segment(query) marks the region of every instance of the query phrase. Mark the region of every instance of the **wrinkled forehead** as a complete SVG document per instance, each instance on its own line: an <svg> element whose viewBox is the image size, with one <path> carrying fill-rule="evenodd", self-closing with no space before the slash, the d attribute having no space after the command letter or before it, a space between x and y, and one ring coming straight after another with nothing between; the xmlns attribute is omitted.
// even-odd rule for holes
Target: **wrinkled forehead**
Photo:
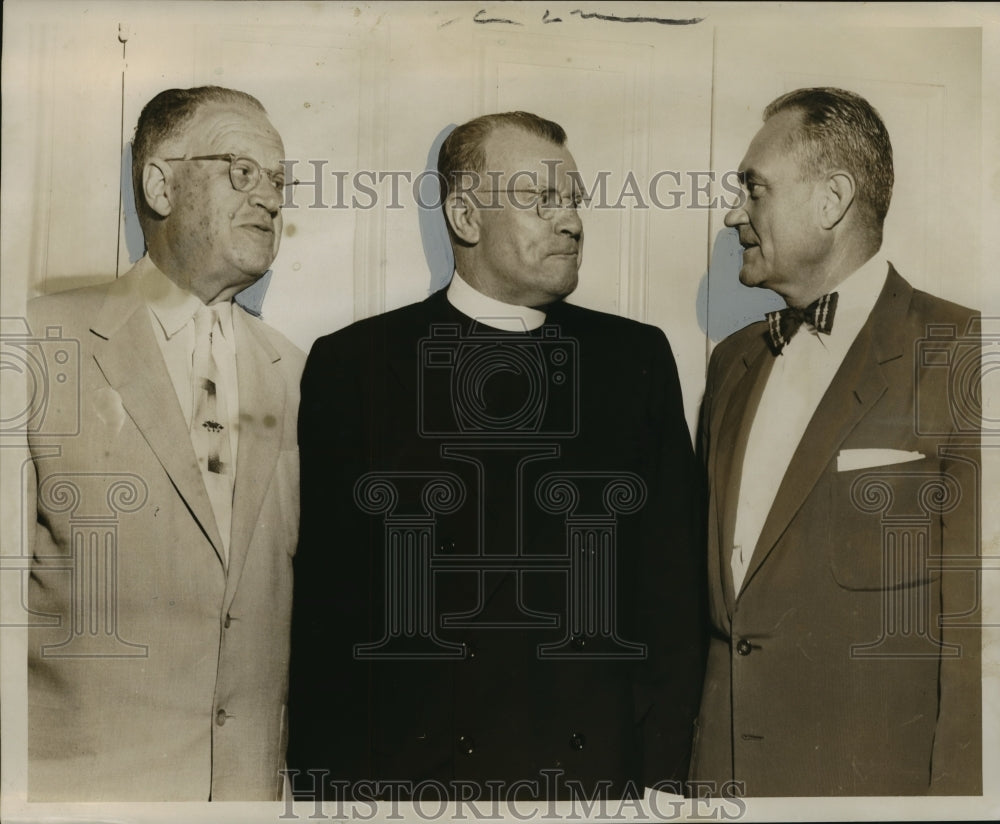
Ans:
<svg viewBox="0 0 1000 824"><path fill-rule="evenodd" d="M280 136L263 112L254 108L237 104L209 103L199 108L181 135L168 139L164 144L164 148L189 155L227 153L249 156L266 166L274 165L284 158L284 147Z"/></svg>
<svg viewBox="0 0 1000 824"><path fill-rule="evenodd" d="M486 162L485 167L488 178L486 182L499 188L512 184L518 187L534 187L560 190L569 188L578 177L577 168L574 158L565 146L560 146L544 138L516 128L505 127L495 131L486 138L483 147Z"/></svg>

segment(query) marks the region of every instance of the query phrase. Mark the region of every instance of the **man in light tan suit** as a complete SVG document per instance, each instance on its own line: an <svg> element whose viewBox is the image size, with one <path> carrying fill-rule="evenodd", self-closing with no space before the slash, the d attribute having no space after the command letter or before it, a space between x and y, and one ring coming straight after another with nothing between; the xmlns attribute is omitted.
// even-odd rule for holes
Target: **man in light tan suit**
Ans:
<svg viewBox="0 0 1000 824"><path fill-rule="evenodd" d="M282 336L232 302L234 296L266 272L278 251L284 190L282 142L257 99L231 89L207 87L163 92L145 105L134 140L133 179L148 254L127 275L106 284L39 298L28 307L32 330L59 345L48 346L49 404L44 413L68 425L38 429L30 439L37 517L28 597L35 624L29 635L29 800L266 800L280 798L284 753L292 563L298 528L298 459L295 430L303 354Z"/></svg>

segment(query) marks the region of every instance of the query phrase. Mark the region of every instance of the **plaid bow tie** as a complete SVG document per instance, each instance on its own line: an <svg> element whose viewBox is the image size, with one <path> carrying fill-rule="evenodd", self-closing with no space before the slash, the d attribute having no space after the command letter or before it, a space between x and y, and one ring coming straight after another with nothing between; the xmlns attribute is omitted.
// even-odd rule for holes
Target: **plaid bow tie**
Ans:
<svg viewBox="0 0 1000 824"><path fill-rule="evenodd" d="M829 334L832 329L838 294L834 292L823 296L805 308L788 307L784 309L767 313L766 318L768 325L767 340L774 354L778 356L803 323L807 323L820 333Z"/></svg>

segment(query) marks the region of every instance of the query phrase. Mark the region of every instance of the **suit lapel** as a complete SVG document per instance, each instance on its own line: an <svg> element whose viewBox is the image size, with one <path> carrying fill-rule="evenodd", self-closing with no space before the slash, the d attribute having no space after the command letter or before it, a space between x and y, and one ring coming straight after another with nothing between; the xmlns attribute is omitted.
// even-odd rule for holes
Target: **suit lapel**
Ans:
<svg viewBox="0 0 1000 824"><path fill-rule="evenodd" d="M422 304L423 312L417 326L402 330L400 342L390 341L385 342L387 349L390 353L389 367L400 386L401 397L421 398L422 389L419 375L424 366L421 360L421 340L430 339L434 325L451 324L460 324L458 336L463 337L467 332L467 321L460 322L464 317L447 302L446 290L441 290L428 297ZM392 329L391 325L386 325L386 329Z"/></svg>
<svg viewBox="0 0 1000 824"><path fill-rule="evenodd" d="M800 446L796 451L782 480L747 570L744 587L749 584L810 494L847 437L887 390L888 385L880 365L902 356L904 343L901 333L913 290L890 265L889 276L870 316L850 348L806 429Z"/></svg>
<svg viewBox="0 0 1000 824"><path fill-rule="evenodd" d="M286 385L283 373L275 366L281 356L241 309L233 307L233 326L236 343L240 422L226 601L227 610L234 595L263 502L270 485L280 451L285 424Z"/></svg>
<svg viewBox="0 0 1000 824"><path fill-rule="evenodd" d="M718 499L717 510L719 521L717 527L719 536L718 561L723 592L728 612L732 614L735 598L730 556L732 551L744 456L751 426L774 361L761 338L758 349L743 355L732 379L735 383L731 391L722 394L730 399L724 406L717 447L714 451L714 465L711 470Z"/></svg>
<svg viewBox="0 0 1000 824"><path fill-rule="evenodd" d="M112 284L91 333L97 338L93 349L95 361L108 383L120 396L124 407L222 560L222 544L211 505L198 466L187 425L155 337L148 311L138 289L137 276L126 276Z"/></svg>

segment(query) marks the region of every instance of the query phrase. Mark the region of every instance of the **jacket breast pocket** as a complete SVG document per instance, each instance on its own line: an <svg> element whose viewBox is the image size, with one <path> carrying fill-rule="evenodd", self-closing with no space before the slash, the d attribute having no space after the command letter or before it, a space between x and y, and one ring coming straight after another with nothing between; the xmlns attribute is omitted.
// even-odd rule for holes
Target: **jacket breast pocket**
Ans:
<svg viewBox="0 0 1000 824"><path fill-rule="evenodd" d="M915 462L914 466L926 468L846 472L839 473L833 485L831 509L838 516L831 521L832 533L829 540L831 572L840 586L853 590L891 590L928 584L940 579L939 559L942 545L941 517L958 503L960 493L948 475L926 470L927 462Z"/></svg>

